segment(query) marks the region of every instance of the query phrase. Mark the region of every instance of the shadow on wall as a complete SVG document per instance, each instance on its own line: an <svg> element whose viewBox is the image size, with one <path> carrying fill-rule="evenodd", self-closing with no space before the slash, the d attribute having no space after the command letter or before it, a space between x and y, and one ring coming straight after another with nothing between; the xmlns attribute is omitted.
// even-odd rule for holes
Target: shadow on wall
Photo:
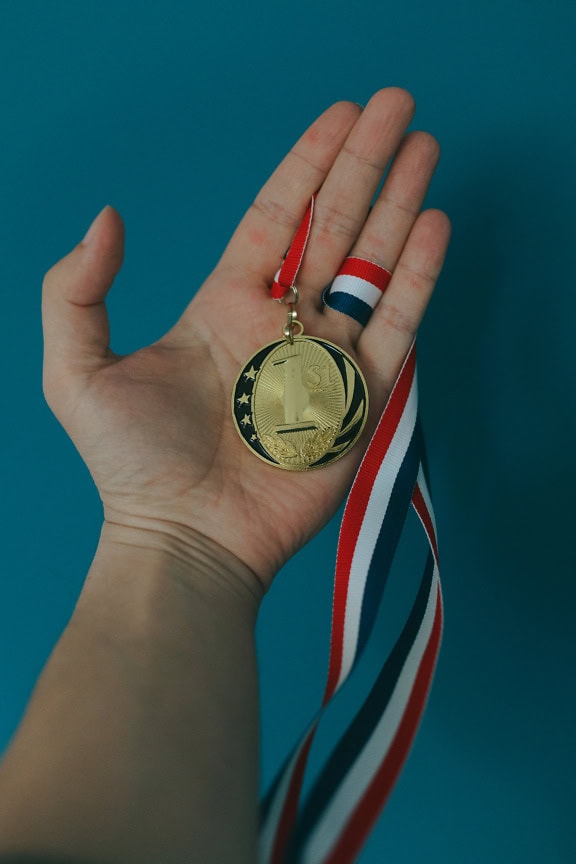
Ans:
<svg viewBox="0 0 576 864"><path fill-rule="evenodd" d="M423 330L427 340L421 350L422 405L433 462L438 495L447 495L445 505L453 507L458 531L490 546L492 558L506 567L510 582L525 587L531 576L545 577L547 595L552 587L571 589L576 568L576 547L572 542L572 524L575 512L571 481L576 475L576 356L570 349L573 342L572 322L576 320L576 268L573 257L573 206L563 182L562 165L550 151L546 160L544 143L532 141L531 154L503 153L500 143L497 162L491 145L490 162L470 166L447 207L453 222L453 240L444 275ZM545 174L538 166L547 165Z"/></svg>
<svg viewBox="0 0 576 864"><path fill-rule="evenodd" d="M576 358L571 350L576 313L576 275L574 262L572 202L564 181L563 154L550 139L540 140L533 134L510 129L510 142L529 142L523 152L495 137L482 148L487 157L455 178L450 202L443 202L453 221L453 242L437 294L424 325L420 351L421 404L427 437L441 544L448 623L438 685L453 708L456 735L464 713L477 712L464 734L471 735L477 727L479 747L493 735L513 736L501 719L506 711L524 715L516 746L566 725L569 742L574 740L567 721L576 708L574 688L566 688L576 661L572 610L576 603L576 546L574 539L576 460ZM464 692L453 683L471 680L475 683ZM549 701L560 716L552 721ZM568 759L575 760L576 748L571 745Z"/></svg>

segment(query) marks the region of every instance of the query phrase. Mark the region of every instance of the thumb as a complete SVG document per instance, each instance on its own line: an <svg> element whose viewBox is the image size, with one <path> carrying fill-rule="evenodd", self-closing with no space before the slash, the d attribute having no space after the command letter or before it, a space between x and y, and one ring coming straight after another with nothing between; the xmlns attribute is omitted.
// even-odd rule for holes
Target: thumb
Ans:
<svg viewBox="0 0 576 864"><path fill-rule="evenodd" d="M123 261L124 231L121 216L111 207L107 206L97 216L84 238L72 251L49 270L43 281L42 308L45 376L61 378L63 371L75 369L92 370L102 364L109 356L109 324L104 300Z"/></svg>

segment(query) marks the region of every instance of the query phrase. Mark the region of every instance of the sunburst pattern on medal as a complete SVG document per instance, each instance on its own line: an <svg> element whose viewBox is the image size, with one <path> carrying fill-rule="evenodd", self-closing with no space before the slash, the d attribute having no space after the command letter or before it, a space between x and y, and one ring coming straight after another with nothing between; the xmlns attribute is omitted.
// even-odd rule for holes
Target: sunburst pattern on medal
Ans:
<svg viewBox="0 0 576 864"><path fill-rule="evenodd" d="M334 360L321 344L303 338L296 339L292 345L286 342L270 353L262 363L254 389L252 402L255 428L259 435L271 435L293 425L294 431L280 432L297 447L299 440L306 440L317 433L340 428L345 409L345 392L342 377ZM299 362L297 374L303 382L297 386L306 403L298 418L287 416L286 398L287 384L287 364Z"/></svg>

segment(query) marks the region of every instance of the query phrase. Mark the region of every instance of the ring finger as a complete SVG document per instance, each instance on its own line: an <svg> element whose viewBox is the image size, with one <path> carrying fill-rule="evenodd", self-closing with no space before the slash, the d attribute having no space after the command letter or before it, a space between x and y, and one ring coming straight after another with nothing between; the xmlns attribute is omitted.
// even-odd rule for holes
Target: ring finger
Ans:
<svg viewBox="0 0 576 864"><path fill-rule="evenodd" d="M405 138L392 164L380 194L349 255L368 260L392 272L396 266L422 206L439 157L439 148L435 138L423 132L413 132ZM334 295L331 309L329 291L326 299L325 316L355 344L362 332L364 323L338 310L338 294ZM350 306L345 297L344 302L339 304L346 308ZM369 302L374 303L375 298L371 297ZM370 309L365 307L369 315Z"/></svg>
<svg viewBox="0 0 576 864"><path fill-rule="evenodd" d="M400 144L414 113L414 102L409 93L398 88L387 88L375 94L370 100L348 136L317 195L311 231L306 253L297 281L298 286L303 289L300 296L307 313L313 314L322 309L321 296L323 288L332 281L338 269L362 230L373 199L389 162Z"/></svg>

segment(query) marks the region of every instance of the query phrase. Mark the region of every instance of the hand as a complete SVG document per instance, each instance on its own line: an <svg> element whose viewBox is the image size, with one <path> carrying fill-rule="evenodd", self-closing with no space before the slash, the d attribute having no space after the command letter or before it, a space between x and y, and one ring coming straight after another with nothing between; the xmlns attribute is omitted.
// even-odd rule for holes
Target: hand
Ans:
<svg viewBox="0 0 576 864"><path fill-rule="evenodd" d="M449 236L449 221L440 211L419 212L438 158L438 144L428 133L405 134L414 112L413 99L404 91L392 87L376 94L363 111L353 103L335 103L308 129L262 189L236 231L221 260L174 327L156 343L128 356L116 356L109 347L109 327L104 301L123 259L123 226L119 215L110 207L100 213L85 240L49 271L44 281L43 312L45 339L44 383L47 401L77 446L100 492L106 522L194 544L202 543L242 562L267 589L276 571L329 520L344 497L422 317L442 265ZM250 453L235 431L230 408L232 386L242 366L257 349L280 336L286 310L269 298L269 285L314 192L318 192L312 231L298 282L300 292L299 315L308 333L339 343L361 366L370 389L371 415L360 442L344 458L320 470L301 473L284 471L267 465ZM350 251L395 271L387 292L364 330L347 316L321 306L321 293ZM391 168L371 213L370 205L391 158Z"/></svg>

